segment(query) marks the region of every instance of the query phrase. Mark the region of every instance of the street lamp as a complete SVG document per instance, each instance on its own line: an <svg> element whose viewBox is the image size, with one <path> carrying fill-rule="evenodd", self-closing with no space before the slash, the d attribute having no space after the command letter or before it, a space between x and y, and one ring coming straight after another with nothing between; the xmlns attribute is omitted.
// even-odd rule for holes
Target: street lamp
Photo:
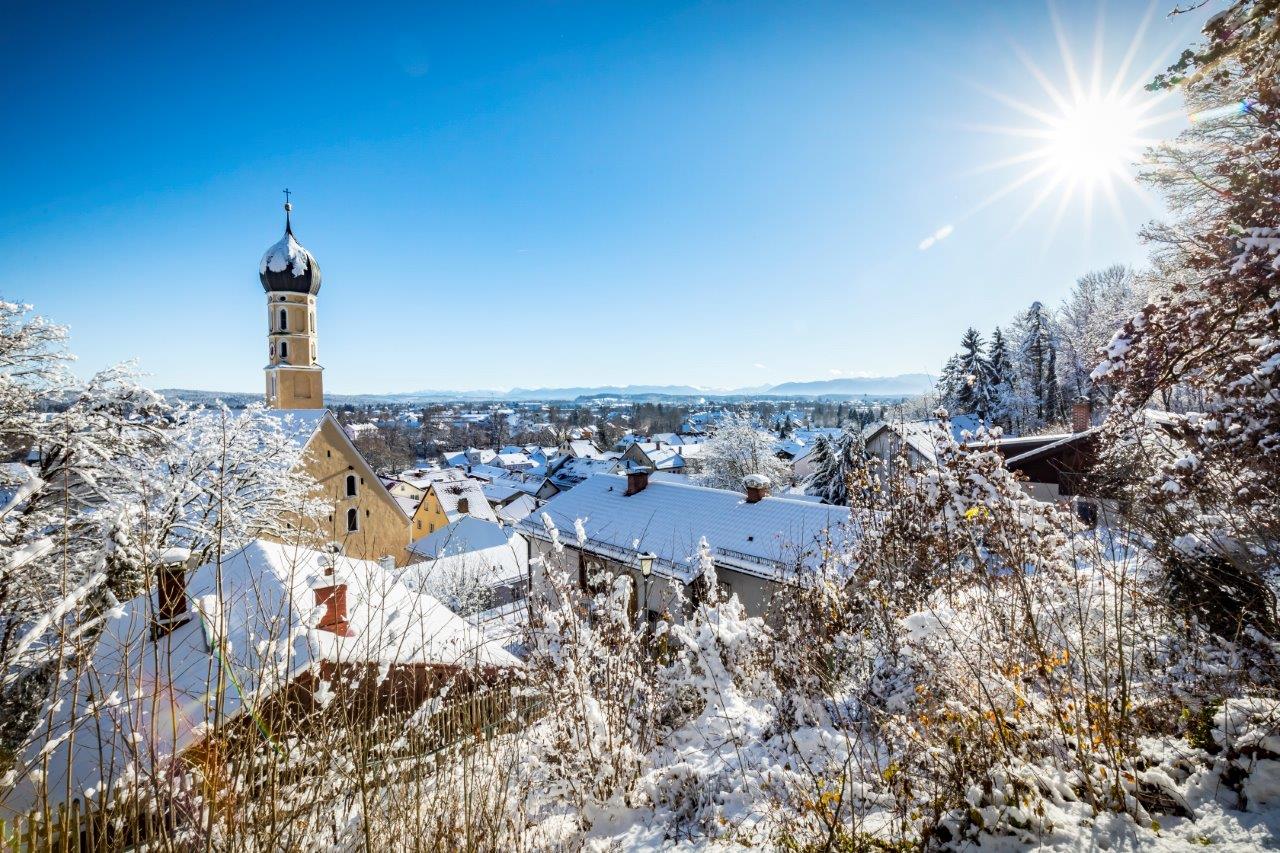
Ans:
<svg viewBox="0 0 1280 853"><path fill-rule="evenodd" d="M650 583L655 555L650 552L646 552L639 555L639 563L643 581L643 595L642 599L643 617L646 624L649 620L649 607L648 609Z"/></svg>

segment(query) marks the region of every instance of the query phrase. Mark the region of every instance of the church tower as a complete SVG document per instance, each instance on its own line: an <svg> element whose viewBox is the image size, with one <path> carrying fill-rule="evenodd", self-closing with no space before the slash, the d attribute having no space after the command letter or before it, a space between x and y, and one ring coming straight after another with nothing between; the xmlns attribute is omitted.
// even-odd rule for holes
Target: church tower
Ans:
<svg viewBox="0 0 1280 853"><path fill-rule="evenodd" d="M286 226L284 236L263 255L260 266L260 279L267 296L269 360L266 369L266 406L277 409L323 409L322 368L317 362L316 300L321 284L321 271L314 257L296 241L291 228L291 204L286 190Z"/></svg>

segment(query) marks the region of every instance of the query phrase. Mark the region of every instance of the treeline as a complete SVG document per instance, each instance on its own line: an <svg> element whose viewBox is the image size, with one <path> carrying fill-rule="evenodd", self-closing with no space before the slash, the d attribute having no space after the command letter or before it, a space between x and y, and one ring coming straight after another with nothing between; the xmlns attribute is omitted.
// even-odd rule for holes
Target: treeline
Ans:
<svg viewBox="0 0 1280 853"><path fill-rule="evenodd" d="M961 338L960 351L949 359L939 379L938 396L952 415L967 414L1016 434L1032 433L1069 422L1073 403L1086 399L1096 408L1109 402L1109 391L1089 378L1110 338L1151 298L1154 281L1150 276L1138 276L1128 267L1116 265L1080 276L1070 294L1054 309L1036 300L1005 326L995 328L987 339L970 327Z"/></svg>

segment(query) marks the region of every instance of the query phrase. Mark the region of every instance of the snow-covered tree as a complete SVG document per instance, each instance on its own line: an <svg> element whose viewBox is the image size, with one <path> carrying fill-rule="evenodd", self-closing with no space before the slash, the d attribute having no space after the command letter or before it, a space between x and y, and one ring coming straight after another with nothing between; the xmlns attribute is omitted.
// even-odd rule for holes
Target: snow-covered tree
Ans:
<svg viewBox="0 0 1280 853"><path fill-rule="evenodd" d="M861 433L855 428L846 431L833 440L821 435L813 452L816 456L813 471L806 485L806 493L823 498L826 503L847 507L851 500L851 488L858 488L857 484L862 482L869 458Z"/></svg>
<svg viewBox="0 0 1280 853"><path fill-rule="evenodd" d="M1023 428L1036 429L1059 420L1062 415L1056 372L1056 343L1053 332L1052 319L1042 303L1036 301L1015 320L1012 332L1014 348L1013 355L1018 420Z"/></svg>
<svg viewBox="0 0 1280 853"><path fill-rule="evenodd" d="M30 727L33 714L61 669L95 636L98 616L116 603L146 592L164 552L180 548L199 561L238 547L253 536L296 538L302 535L301 517L318 512L313 483L298 467L299 448L285 438L278 420L253 410L237 415L174 407L139 385L128 367L112 367L80 382L67 370L66 330L29 313L29 307L0 301L0 454L12 461L0 466L0 722L0 750L14 747Z"/></svg>
<svg viewBox="0 0 1280 853"><path fill-rule="evenodd" d="M724 418L708 441L701 457L701 472L696 476L699 484L716 488L741 490L743 478L750 474L760 474L768 479L773 489L780 490L790 483L791 470L776 454L776 438L770 433L756 427L749 418L735 412Z"/></svg>
<svg viewBox="0 0 1280 853"><path fill-rule="evenodd" d="M994 393L993 373L985 352L985 346L979 333L970 327L963 336L956 366L961 380L955 390L953 399L949 402L956 411L977 415L985 421L992 409Z"/></svg>
<svg viewBox="0 0 1280 853"><path fill-rule="evenodd" d="M316 482L303 468L303 446L291 436L291 414L266 410L259 404L235 413L221 405L216 408L176 409L152 449L136 460L137 483L131 495L142 514L140 525L151 554L177 547L190 553L195 566L243 546L253 537L320 546L313 522L332 508L321 498Z"/></svg>
<svg viewBox="0 0 1280 853"><path fill-rule="evenodd" d="M999 426L1006 430L1011 430L1013 426L1013 413L1016 405L1014 385L1015 373L1009 352L1008 343L1002 330L998 326L993 332L988 352L988 365L990 374L991 404L990 415L991 423Z"/></svg>
<svg viewBox="0 0 1280 853"><path fill-rule="evenodd" d="M1062 392L1068 402L1095 397L1093 384L1089 377L1102 351L1117 331L1142 306L1132 269L1121 264L1082 275L1054 315L1056 335L1060 352L1057 366Z"/></svg>
<svg viewBox="0 0 1280 853"><path fill-rule="evenodd" d="M1144 236L1156 246L1157 269L1171 273L1163 293L1127 322L1111 342L1092 379L1119 389L1107 426L1121 445L1139 446L1149 425L1141 410L1180 387L1195 391L1203 401L1198 411L1170 417L1178 448L1142 459L1147 477L1134 502L1146 509L1171 562L1195 563L1197 577L1183 589L1235 589L1212 607L1240 615L1243 630L1277 634L1274 591L1280 565L1275 533L1280 525L1280 285L1280 77L1280 7L1272 0L1236 0L1206 21L1202 40L1152 83L1155 88L1180 88L1188 109L1197 119L1173 141L1151 150L1143 179L1163 192L1175 221L1146 228ZM1255 605L1260 590L1271 600L1260 611Z"/></svg>
<svg viewBox="0 0 1280 853"><path fill-rule="evenodd" d="M836 471L837 463L832 443L824 433L817 437L809 458L811 472L804 485L807 494L817 496L825 499Z"/></svg>

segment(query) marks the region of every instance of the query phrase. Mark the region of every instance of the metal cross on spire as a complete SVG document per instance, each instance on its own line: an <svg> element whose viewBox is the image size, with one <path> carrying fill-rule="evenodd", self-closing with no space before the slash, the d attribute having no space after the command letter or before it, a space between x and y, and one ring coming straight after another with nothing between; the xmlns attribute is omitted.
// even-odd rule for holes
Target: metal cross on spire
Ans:
<svg viewBox="0 0 1280 853"><path fill-rule="evenodd" d="M291 234L291 228L290 215L292 208L290 200L291 191L287 187L283 190L286 200L284 205L284 209L286 213L286 232Z"/></svg>

